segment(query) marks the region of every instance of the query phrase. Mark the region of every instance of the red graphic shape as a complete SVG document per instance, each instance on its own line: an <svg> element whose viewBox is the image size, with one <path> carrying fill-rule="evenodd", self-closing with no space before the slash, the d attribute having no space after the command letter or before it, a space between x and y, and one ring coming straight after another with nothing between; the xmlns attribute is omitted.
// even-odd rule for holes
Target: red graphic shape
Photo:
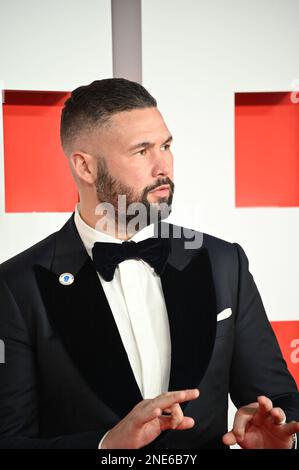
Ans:
<svg viewBox="0 0 299 470"><path fill-rule="evenodd" d="M71 176L67 160L61 148L59 134L61 109L69 94L68 92L29 91L19 91L7 90L4 95L5 99L3 107L4 141L5 196L5 206L6 212L72 212L78 199L78 195L76 187Z"/></svg>
<svg viewBox="0 0 299 470"><path fill-rule="evenodd" d="M273 322L270 322L277 338L285 360L288 366L289 370L293 376L299 388L299 321L277 321Z"/></svg>
<svg viewBox="0 0 299 470"><path fill-rule="evenodd" d="M276 92L278 93L236 93L235 98L235 177L236 207L253 206L280 206L284 207L299 206L299 93Z"/></svg>

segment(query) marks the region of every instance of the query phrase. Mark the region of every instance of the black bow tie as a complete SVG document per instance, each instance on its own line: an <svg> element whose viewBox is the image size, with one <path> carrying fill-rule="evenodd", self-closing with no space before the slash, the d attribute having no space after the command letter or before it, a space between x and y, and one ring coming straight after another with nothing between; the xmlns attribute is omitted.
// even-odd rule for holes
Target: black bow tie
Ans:
<svg viewBox="0 0 299 470"><path fill-rule="evenodd" d="M128 259L142 259L152 266L158 275L162 274L166 265L170 249L170 244L168 238L152 237L139 242L130 241L126 241L122 243L98 242L95 243L92 250L93 260L97 270L106 281L111 281L113 278L115 270L118 264Z"/></svg>

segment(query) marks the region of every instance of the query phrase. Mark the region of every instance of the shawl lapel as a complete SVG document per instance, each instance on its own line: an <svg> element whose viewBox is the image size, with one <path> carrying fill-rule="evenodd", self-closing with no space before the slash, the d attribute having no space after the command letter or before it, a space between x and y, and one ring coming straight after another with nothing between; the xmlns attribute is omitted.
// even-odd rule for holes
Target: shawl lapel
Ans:
<svg viewBox="0 0 299 470"><path fill-rule="evenodd" d="M85 380L97 395L101 399L121 417L128 413L142 398L139 388L136 381L110 308L92 261L88 255L76 229L72 217L63 228L57 233L56 242L56 248L50 269L44 266L35 266L36 277L53 332L60 338L66 351ZM59 283L59 276L66 271L74 275L74 283L66 286Z"/></svg>
<svg viewBox="0 0 299 470"><path fill-rule="evenodd" d="M161 281L169 319L172 352L169 390L180 390L198 387L207 369L214 345L217 321L217 311L216 298L211 265L208 252L201 241L201 247L194 249L185 249L185 241L190 241L192 233L184 231L185 235L175 239L173 235L180 227L170 226L171 252L165 271L161 277Z"/></svg>

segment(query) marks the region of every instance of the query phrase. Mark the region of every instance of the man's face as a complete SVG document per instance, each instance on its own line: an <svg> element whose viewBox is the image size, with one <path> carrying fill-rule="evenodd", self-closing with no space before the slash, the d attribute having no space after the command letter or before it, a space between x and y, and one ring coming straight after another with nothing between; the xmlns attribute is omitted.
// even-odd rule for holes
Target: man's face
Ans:
<svg viewBox="0 0 299 470"><path fill-rule="evenodd" d="M102 127L99 132L99 148L98 175L96 186L99 202L110 202L117 210L118 195L125 195L127 206L134 202L143 202L147 207L163 203L171 205L174 186L173 181L173 158L170 148L171 136L159 111L155 107L122 112L114 115L107 127Z"/></svg>

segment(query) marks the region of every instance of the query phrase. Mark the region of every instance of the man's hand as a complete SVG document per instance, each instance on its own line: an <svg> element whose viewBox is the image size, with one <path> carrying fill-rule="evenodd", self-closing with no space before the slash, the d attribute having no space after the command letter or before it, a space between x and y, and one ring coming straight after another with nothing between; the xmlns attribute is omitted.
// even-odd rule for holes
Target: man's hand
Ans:
<svg viewBox="0 0 299 470"><path fill-rule="evenodd" d="M136 449L141 448L150 443L161 434L162 431L169 429L185 430L193 427L195 423L193 419L189 417L185 417L179 404L183 402L196 399L199 395L199 389L190 389L192 390L176 391L164 393L152 399L147 399L142 401L135 406L128 415L109 431L102 444L101 449ZM170 413L169 416L162 415L163 412Z"/></svg>
<svg viewBox="0 0 299 470"><path fill-rule="evenodd" d="M270 399L265 396L259 396L256 402L240 408L236 413L232 430L223 436L223 440L224 444L229 445L239 444L243 449L290 449L292 446L292 435L299 431L299 422L293 422L285 424L286 417L284 411L279 407L274 408Z"/></svg>

